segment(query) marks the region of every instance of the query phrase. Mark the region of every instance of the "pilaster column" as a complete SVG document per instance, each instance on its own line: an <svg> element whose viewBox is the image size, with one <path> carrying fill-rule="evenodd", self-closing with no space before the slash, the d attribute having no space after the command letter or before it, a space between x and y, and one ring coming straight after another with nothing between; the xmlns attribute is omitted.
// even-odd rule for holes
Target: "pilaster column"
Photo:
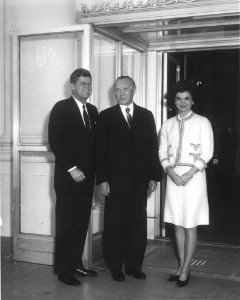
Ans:
<svg viewBox="0 0 240 300"><path fill-rule="evenodd" d="M159 57L159 53L156 51L152 51L147 53L147 65L146 88L146 94L145 107L153 113L155 120L157 130L157 134L160 128L161 120L161 90L162 82L161 69L162 71L161 64L161 57ZM160 184L158 184L156 191L151 194L148 199L147 211L148 219L148 238L153 239L159 235L160 229L159 217L160 215Z"/></svg>

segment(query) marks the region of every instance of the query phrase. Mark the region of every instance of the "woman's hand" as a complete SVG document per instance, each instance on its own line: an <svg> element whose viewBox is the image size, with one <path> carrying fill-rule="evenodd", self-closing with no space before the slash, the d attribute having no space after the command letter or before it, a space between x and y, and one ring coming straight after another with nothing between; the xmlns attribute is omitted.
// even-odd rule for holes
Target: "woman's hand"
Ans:
<svg viewBox="0 0 240 300"><path fill-rule="evenodd" d="M188 172L184 174L181 176L181 178L184 183L185 186L192 178L193 177L189 174L188 173Z"/></svg>
<svg viewBox="0 0 240 300"><path fill-rule="evenodd" d="M184 183L185 186L190 180L191 180L195 173L196 173L200 170L195 166L193 166L190 170L182 175L181 178Z"/></svg>
<svg viewBox="0 0 240 300"><path fill-rule="evenodd" d="M179 176L169 165L167 168L166 166L166 170L165 168L167 174L171 179L177 186L181 186L185 185L185 183L182 179L181 176Z"/></svg>

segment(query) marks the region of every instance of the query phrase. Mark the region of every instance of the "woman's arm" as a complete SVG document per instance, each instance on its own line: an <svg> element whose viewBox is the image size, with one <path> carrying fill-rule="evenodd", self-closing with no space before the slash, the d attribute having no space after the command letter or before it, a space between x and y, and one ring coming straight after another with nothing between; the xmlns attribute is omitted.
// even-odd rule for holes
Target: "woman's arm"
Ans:
<svg viewBox="0 0 240 300"><path fill-rule="evenodd" d="M214 146L213 132L212 127L210 122L207 118L203 118L200 123L200 136L201 150L201 154L198 158L194 164L200 171L204 170L206 168L207 164L213 156Z"/></svg>

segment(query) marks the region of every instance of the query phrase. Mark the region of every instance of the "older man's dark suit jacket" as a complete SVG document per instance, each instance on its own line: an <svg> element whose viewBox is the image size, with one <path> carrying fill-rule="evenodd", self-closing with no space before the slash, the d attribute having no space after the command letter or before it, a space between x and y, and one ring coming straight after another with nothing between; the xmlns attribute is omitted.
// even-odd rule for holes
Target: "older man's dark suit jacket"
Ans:
<svg viewBox="0 0 240 300"><path fill-rule="evenodd" d="M161 175L160 166L158 155L158 144L154 119L152 113L146 109L134 104L134 109L132 125L132 129L130 130L118 104L101 112L99 116L99 126L97 158L97 183L109 182L112 188L112 189L120 191L129 190L133 180L144 183L146 184L141 186L146 189L146 185L151 180L159 181Z"/></svg>
<svg viewBox="0 0 240 300"><path fill-rule="evenodd" d="M91 131L87 130L84 125L80 111L74 99L71 97L68 99L59 101L54 106L51 112L49 122L49 144L55 156L55 165L54 184L56 195L56 226L55 249L55 273L60 274L73 272L74 268L82 267L82 255L91 212L93 186L95 179L95 153L96 133L98 114L96 107L88 103L86 103L91 125ZM71 176L68 170L76 165L84 174L86 178L81 182L76 183Z"/></svg>
<svg viewBox="0 0 240 300"><path fill-rule="evenodd" d="M101 112L99 116L99 126L97 142L97 183L109 182L110 188L110 196L105 198L104 231L104 258L109 268L112 273L122 271L123 265L126 271L133 271L140 272L142 265L146 246L147 234L147 220L146 216L147 192L150 180L160 181L161 170L158 155L158 146L156 130L154 119L151 112L139 106L134 105L132 125L132 129L130 130L119 105L116 105Z"/></svg>

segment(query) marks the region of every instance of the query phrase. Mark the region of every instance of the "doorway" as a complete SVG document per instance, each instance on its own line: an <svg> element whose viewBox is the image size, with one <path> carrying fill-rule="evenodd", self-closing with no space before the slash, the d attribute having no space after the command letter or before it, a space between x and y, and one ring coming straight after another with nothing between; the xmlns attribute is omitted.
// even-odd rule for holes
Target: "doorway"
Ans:
<svg viewBox="0 0 240 300"><path fill-rule="evenodd" d="M194 110L197 113L206 116L210 121L212 125L214 133L214 155L207 168L207 175L208 191L210 214L210 226L199 226L198 233L198 241L205 242L240 245L240 140L240 97L239 84L240 66L239 62L240 54L239 49L223 50L199 51L192 52L170 53L168 61L168 89L175 82L180 69L180 78L190 80L194 82L196 87L196 96L197 105ZM169 237L174 233L171 225L166 225L166 236ZM175 111L170 108L168 110L168 117L175 115Z"/></svg>

